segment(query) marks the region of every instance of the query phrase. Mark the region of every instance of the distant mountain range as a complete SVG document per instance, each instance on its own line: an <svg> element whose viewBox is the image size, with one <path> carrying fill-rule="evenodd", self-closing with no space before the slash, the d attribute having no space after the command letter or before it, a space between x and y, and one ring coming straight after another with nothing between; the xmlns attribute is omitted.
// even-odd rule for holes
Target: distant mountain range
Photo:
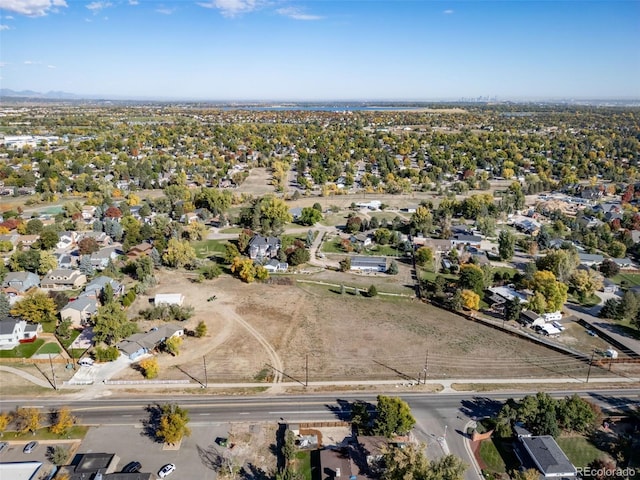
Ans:
<svg viewBox="0 0 640 480"><path fill-rule="evenodd" d="M79 99L84 98L75 94L66 92L58 91L50 91L45 93L28 90L17 91L10 89L2 88L0 91L0 97L15 97L26 98L49 99Z"/></svg>

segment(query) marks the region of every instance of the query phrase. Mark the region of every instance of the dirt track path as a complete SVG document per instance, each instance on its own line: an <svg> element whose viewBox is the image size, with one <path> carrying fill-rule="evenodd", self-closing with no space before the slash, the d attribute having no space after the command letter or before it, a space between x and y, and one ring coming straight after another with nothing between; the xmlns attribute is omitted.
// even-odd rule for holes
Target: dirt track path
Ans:
<svg viewBox="0 0 640 480"><path fill-rule="evenodd" d="M225 316L223 317L232 319L238 324L244 328L260 343L267 353L270 359L273 372L273 377L272 384L277 384L282 382L283 378L283 363L275 349L264 336L241 316L235 311L231 305L219 299L216 310Z"/></svg>

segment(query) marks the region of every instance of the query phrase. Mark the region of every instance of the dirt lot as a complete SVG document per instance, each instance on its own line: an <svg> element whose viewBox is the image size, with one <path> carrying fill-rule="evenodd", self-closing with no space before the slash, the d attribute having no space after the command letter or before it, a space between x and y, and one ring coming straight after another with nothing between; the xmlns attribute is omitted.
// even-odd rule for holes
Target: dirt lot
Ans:
<svg viewBox="0 0 640 480"><path fill-rule="evenodd" d="M185 326L192 329L202 318L208 325L208 336L202 339L186 338L179 356L159 355L162 379L204 378L205 359L209 382L246 381L268 378L276 361L281 361L286 380L305 380L305 362L308 356L309 380L368 379L409 379L423 373L426 364L428 378L565 376L580 378L586 374L587 365L537 345L495 331L415 300L398 297L357 297L349 293L342 295L334 288L311 284L278 285L254 284L248 285L227 276L200 284L192 282L186 274L164 271L159 274L159 285L148 294L182 292L186 296L185 304L194 306L195 314ZM132 370L120 373L119 378L142 378L138 372ZM345 275L343 280L346 285L360 284L359 278ZM140 298L134 308L147 307L147 298ZM305 274L304 280L327 279ZM217 301L207 302L207 297L217 294ZM151 323L141 323L141 329L151 328ZM361 286L369 285L371 279L366 279Z"/></svg>

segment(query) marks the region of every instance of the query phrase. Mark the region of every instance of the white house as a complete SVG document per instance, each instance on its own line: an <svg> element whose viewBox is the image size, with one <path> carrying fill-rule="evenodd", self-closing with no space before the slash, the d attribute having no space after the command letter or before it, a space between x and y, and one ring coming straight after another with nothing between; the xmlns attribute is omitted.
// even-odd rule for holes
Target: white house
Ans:
<svg viewBox="0 0 640 480"><path fill-rule="evenodd" d="M366 272L385 272L387 269L387 259L384 257L362 256L351 256L351 270L354 270Z"/></svg>
<svg viewBox="0 0 640 480"><path fill-rule="evenodd" d="M35 341L37 338L38 333L42 332L42 328L41 324L29 324L24 320L10 317L0 320L0 350L10 350L22 343L29 343Z"/></svg>

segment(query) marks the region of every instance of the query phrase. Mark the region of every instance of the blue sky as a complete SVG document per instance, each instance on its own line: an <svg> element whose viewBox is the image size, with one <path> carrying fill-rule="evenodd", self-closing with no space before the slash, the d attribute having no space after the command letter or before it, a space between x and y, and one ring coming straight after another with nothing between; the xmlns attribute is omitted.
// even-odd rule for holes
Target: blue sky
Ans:
<svg viewBox="0 0 640 480"><path fill-rule="evenodd" d="M505 99L576 98L640 98L640 1L530 1L324 0L112 0L94 1L64 0L0 0L0 87L16 90L58 91L118 98L147 99L264 100L447 100L483 96Z"/></svg>

